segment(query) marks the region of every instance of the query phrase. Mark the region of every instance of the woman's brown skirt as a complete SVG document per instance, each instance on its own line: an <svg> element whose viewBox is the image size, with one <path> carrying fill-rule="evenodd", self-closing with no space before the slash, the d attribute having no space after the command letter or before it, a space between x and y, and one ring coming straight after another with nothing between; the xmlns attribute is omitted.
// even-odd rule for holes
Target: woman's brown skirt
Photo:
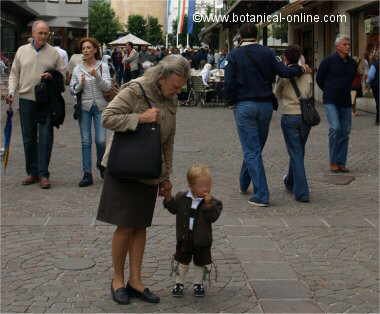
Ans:
<svg viewBox="0 0 380 314"><path fill-rule="evenodd" d="M134 181L128 181L122 182L114 178L106 171L104 181L102 193L98 210L97 219L98 220L119 226L131 228L142 228L151 226L158 190L158 185L149 185Z"/></svg>

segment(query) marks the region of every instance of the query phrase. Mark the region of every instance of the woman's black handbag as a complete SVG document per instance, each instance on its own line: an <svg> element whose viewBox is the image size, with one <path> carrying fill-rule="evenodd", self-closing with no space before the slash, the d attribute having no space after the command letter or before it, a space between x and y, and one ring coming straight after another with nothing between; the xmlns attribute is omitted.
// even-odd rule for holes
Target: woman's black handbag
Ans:
<svg viewBox="0 0 380 314"><path fill-rule="evenodd" d="M75 102L74 107L73 118L76 120L81 120L82 102L82 92L80 92L76 94L76 104Z"/></svg>
<svg viewBox="0 0 380 314"><path fill-rule="evenodd" d="M313 98L305 98L301 97L301 94L299 89L293 77L292 79L291 77L290 81L294 90L296 94L296 95L300 101L301 112L302 118L305 124L312 127L318 125L320 122L320 117L318 112L315 107Z"/></svg>
<svg viewBox="0 0 380 314"><path fill-rule="evenodd" d="M115 132L108 160L107 169L111 176L121 181L126 181L132 179L154 179L159 178L161 174L162 160L160 129L160 125L156 123L138 124L136 131ZM133 82L139 85L150 108L152 108L143 88L139 82Z"/></svg>

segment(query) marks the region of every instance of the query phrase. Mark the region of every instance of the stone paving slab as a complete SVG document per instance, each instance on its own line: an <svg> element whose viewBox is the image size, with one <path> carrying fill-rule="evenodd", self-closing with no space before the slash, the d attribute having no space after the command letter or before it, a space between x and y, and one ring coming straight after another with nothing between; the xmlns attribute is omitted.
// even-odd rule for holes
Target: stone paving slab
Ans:
<svg viewBox="0 0 380 314"><path fill-rule="evenodd" d="M265 313L324 313L316 303L309 300L297 300L299 301L291 300L263 300L261 303Z"/></svg>
<svg viewBox="0 0 380 314"><path fill-rule="evenodd" d="M265 236L268 234L267 233L264 228L260 227L242 226L224 226L225 233L229 236Z"/></svg>
<svg viewBox="0 0 380 314"><path fill-rule="evenodd" d="M297 275L289 265L287 262L255 262L253 263L244 263L243 266L246 274L249 280L297 280Z"/></svg>
<svg viewBox="0 0 380 314"><path fill-rule="evenodd" d="M300 216L296 217L294 217L288 218L286 217L282 220L286 223L287 227L295 228L300 227L322 227L326 225L321 221L319 217L305 216L302 217Z"/></svg>
<svg viewBox="0 0 380 314"><path fill-rule="evenodd" d="M311 298L311 294L309 288L303 284L296 280L255 280L250 283L254 288L257 295L259 299L307 299Z"/></svg>
<svg viewBox="0 0 380 314"><path fill-rule="evenodd" d="M285 227L285 225L283 221L279 218L259 218L257 219L244 219L243 221L243 225L248 226L261 226L280 227Z"/></svg>
<svg viewBox="0 0 380 314"><path fill-rule="evenodd" d="M48 221L48 217L26 217L22 216L24 217L8 217L4 219L1 220L1 225L3 226L7 225L8 226L20 226L18 225L27 226L38 226L43 225Z"/></svg>
<svg viewBox="0 0 380 314"><path fill-rule="evenodd" d="M260 249L245 250L243 249L235 249L234 251L236 255L243 263L248 262L261 262L265 261L270 262L279 262L283 261L283 257L282 256L278 250Z"/></svg>
<svg viewBox="0 0 380 314"><path fill-rule="evenodd" d="M250 250L255 249L259 249L276 250L277 248L276 244L275 242L264 237L252 236L234 236L232 237L228 237L229 241L230 241L232 246L237 248L238 249L248 249Z"/></svg>

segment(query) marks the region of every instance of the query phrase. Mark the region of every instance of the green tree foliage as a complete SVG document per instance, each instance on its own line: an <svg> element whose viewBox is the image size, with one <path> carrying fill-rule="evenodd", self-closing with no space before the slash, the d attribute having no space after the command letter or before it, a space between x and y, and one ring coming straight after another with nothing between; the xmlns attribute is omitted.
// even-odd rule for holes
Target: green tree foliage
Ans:
<svg viewBox="0 0 380 314"><path fill-rule="evenodd" d="M122 26L117 19L115 13L111 7L110 3L109 3L104 0L94 0L89 9L89 35L95 38L101 43L107 43L117 38L117 32L122 30Z"/></svg>
<svg viewBox="0 0 380 314"><path fill-rule="evenodd" d="M146 34L146 21L143 16L139 15L129 15L128 19L126 27L127 27L127 31L140 38L145 40Z"/></svg>
<svg viewBox="0 0 380 314"><path fill-rule="evenodd" d="M146 26L146 34L144 39L150 43L154 45L158 45L163 44L163 36L162 27L159 23L157 18L156 17L148 16Z"/></svg>
<svg viewBox="0 0 380 314"><path fill-rule="evenodd" d="M159 23L157 18L150 16L146 19L140 15L130 15L127 22L126 27L128 32L152 44L152 45L156 45L163 44L163 36L162 27Z"/></svg>

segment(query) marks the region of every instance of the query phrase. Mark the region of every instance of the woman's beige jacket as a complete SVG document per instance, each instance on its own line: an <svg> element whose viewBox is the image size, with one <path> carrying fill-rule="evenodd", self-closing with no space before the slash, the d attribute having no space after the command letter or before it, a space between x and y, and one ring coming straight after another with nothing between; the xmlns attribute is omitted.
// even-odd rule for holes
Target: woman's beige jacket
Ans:
<svg viewBox="0 0 380 314"><path fill-rule="evenodd" d="M108 105L104 110L102 114L102 122L104 127L115 132L122 132L135 130L138 124L138 116L149 108L139 85L133 82L139 82L142 86L152 106L160 109L159 120L161 135L162 154L163 158L162 170L162 174L159 179L145 180L138 180L144 183L152 185L157 184L162 181L169 178L172 168L173 152L174 138L176 126L177 96L168 98L164 97L158 85L158 81L152 82L145 77L141 77L126 83L118 94ZM113 134L107 142L106 150L101 164L106 167L113 138Z"/></svg>

